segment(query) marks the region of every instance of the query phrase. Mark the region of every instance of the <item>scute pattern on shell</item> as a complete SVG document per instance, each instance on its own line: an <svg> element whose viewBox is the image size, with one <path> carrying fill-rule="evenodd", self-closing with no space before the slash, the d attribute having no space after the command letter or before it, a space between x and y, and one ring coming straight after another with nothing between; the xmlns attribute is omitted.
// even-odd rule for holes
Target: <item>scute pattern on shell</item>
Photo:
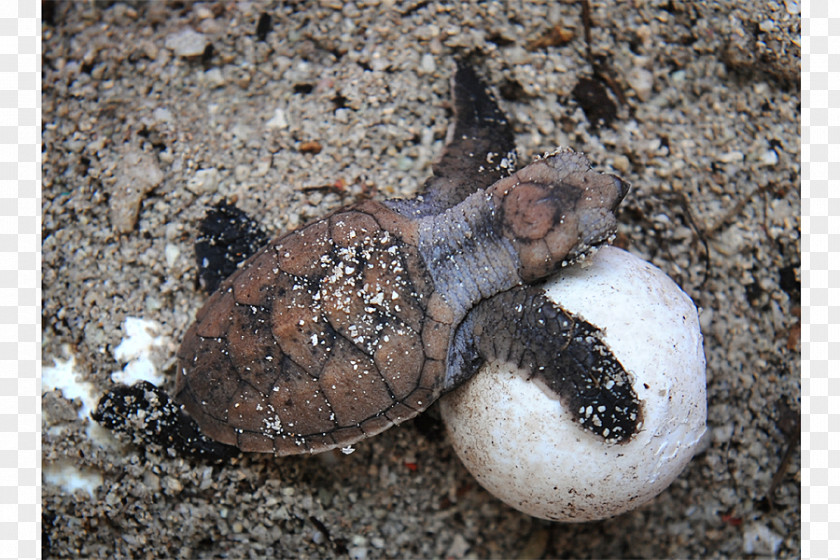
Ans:
<svg viewBox="0 0 840 560"><path fill-rule="evenodd" d="M287 454L343 446L375 434L424 410L441 392L444 365L428 356L424 346L424 336L436 347L434 337L445 333L424 333L425 306L433 287L416 249L380 224L375 217L394 212L373 202L339 212L269 243L223 284L198 315L179 350L179 375L176 396L211 438L246 450Z"/></svg>

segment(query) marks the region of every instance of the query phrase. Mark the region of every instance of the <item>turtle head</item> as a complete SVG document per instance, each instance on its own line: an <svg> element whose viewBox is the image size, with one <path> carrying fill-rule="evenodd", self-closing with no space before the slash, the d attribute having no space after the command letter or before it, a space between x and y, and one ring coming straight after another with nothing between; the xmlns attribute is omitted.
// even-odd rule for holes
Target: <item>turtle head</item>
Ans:
<svg viewBox="0 0 840 560"><path fill-rule="evenodd" d="M617 176L592 171L587 159L583 154L568 150L559 150L542 156L513 175L494 184L489 190L499 214L504 234L512 240L517 249L521 265L520 275L524 281L534 281L586 256L603 243L610 241L615 232L616 223L615 212L631 186Z"/></svg>

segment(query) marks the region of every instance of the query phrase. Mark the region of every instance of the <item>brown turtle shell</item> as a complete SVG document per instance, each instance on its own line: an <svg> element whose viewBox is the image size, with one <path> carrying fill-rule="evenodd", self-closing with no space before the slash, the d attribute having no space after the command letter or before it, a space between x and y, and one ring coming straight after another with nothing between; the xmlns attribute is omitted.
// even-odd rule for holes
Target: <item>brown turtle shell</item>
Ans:
<svg viewBox="0 0 840 560"><path fill-rule="evenodd" d="M434 286L416 248L416 223L372 200L341 211L270 242L222 284L197 315L180 348L176 397L209 437L247 451L270 452L280 455L320 451L349 445L421 413L439 396L443 383L445 358L452 327L436 321L425 312Z"/></svg>

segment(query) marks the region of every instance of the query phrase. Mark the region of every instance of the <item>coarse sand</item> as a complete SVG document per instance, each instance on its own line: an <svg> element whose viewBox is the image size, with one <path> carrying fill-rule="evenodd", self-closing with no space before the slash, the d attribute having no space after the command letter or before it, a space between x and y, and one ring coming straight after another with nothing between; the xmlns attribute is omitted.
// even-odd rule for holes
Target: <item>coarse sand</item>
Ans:
<svg viewBox="0 0 840 560"><path fill-rule="evenodd" d="M304 558L798 557L800 546L800 84L800 2L591 2L590 58L579 2L286 2L45 2L43 28L43 557ZM514 128L521 161L561 145L587 153L597 169L619 173L634 185L619 214L618 245L654 263L680 284L700 308L708 365L708 431L700 451L677 481L651 504L611 520L582 524L550 523L513 511L478 486L451 451L436 409L355 447L355 453L283 458L247 454L223 466L191 461L136 447L91 424L87 410L120 377L153 374L171 391L177 343L205 298L197 287L192 247L197 225L206 208L227 196L277 234L364 197L410 196L425 179L442 147L451 110L448 83L457 57L468 56L495 91ZM610 94L600 107L618 106L615 120L598 127L574 86L595 73Z"/></svg>

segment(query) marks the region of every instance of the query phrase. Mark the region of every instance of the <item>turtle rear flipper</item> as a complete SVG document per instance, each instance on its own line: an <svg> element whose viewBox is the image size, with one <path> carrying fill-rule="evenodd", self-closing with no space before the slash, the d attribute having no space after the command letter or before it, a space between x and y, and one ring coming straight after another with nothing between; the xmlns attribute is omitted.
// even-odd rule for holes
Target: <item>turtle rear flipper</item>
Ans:
<svg viewBox="0 0 840 560"><path fill-rule="evenodd" d="M237 448L214 441L201 433L196 422L186 414L178 404L174 403L164 391L149 382L143 381L130 386L120 386L102 396L91 417L104 427L129 435L138 443L159 445L165 449L172 449L176 454L185 455L213 460L225 460L240 453Z"/></svg>
<svg viewBox="0 0 840 560"><path fill-rule="evenodd" d="M226 200L222 200L207 211L199 226L199 234L195 244L195 257L198 268L199 283L206 293L213 293L222 281L233 273L240 264L268 242L269 238L262 227L244 212Z"/></svg>

